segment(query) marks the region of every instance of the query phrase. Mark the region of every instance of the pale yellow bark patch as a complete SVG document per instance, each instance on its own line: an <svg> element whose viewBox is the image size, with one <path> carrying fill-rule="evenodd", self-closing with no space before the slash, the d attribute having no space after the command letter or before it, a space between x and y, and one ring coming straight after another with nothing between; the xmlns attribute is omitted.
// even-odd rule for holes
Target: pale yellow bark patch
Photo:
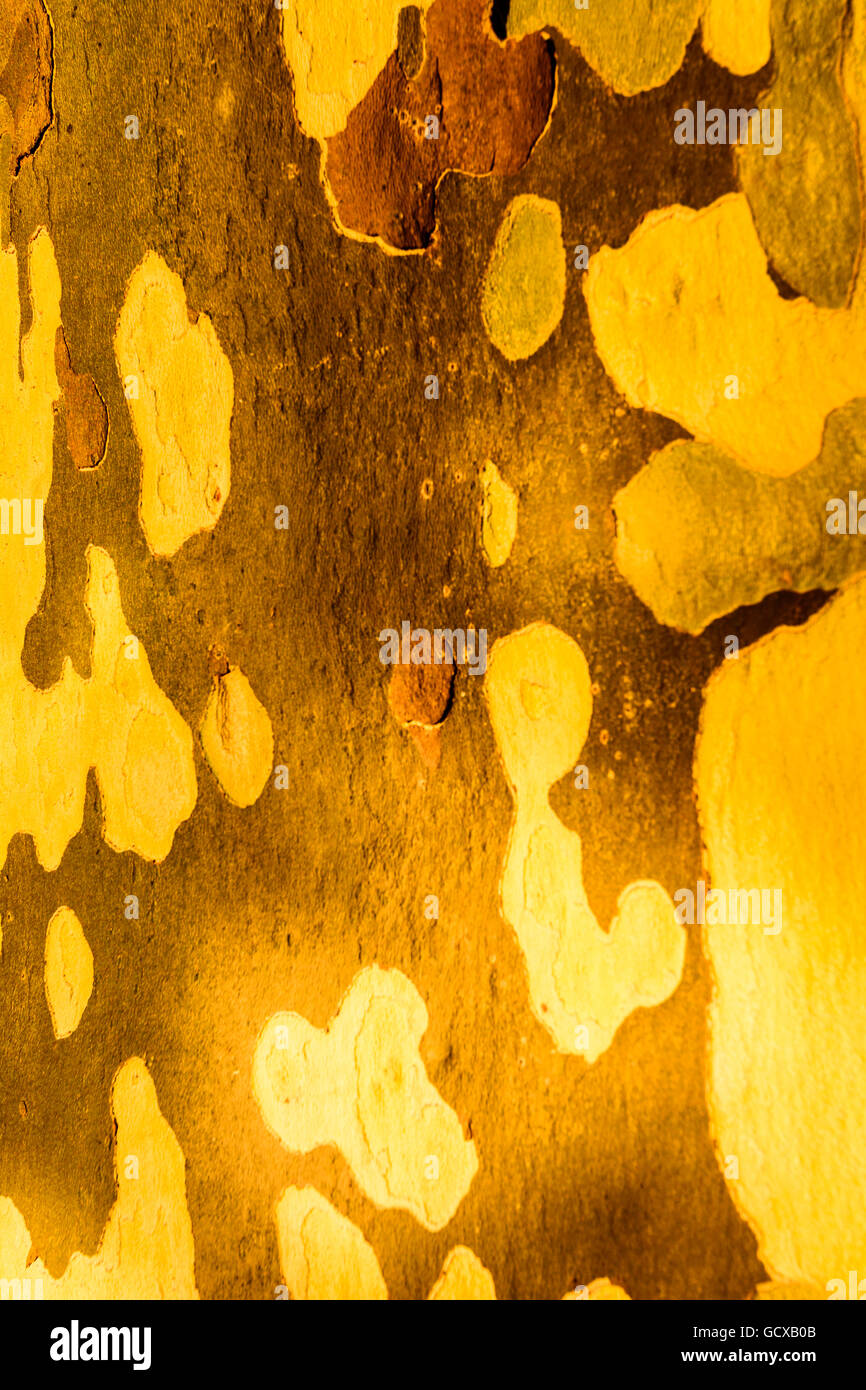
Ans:
<svg viewBox="0 0 866 1390"><path fill-rule="evenodd" d="M375 1252L359 1228L312 1187L288 1187L275 1207L281 1272L290 1299L329 1301L381 1301L389 1299L388 1290ZM492 1276L469 1248L458 1245L447 1255L440 1275L429 1296L429 1300L496 1300Z"/></svg>
<svg viewBox="0 0 866 1390"><path fill-rule="evenodd" d="M46 691L32 686L20 668L26 627L38 607L45 584L45 537L30 545L22 523L17 535L11 520L8 534L0 536L0 569L16 578L6 588L0 613L0 762L0 865L4 862L13 834L31 834L41 866L52 871L58 866L69 841L81 828L88 769L96 769L102 807L104 837L111 847L158 861L168 854L176 828L191 812L197 799L191 732L154 680L143 646L130 632L125 621L114 564L104 549L90 545L85 600L93 625L90 679L83 681L66 658L58 681ZM0 467L0 497L43 505L52 482L53 406L60 395L54 365L55 339L60 320L60 283L50 238L43 228L29 244L29 278L34 321L21 345L22 377L18 367L20 313L15 249L0 250L0 408L4 446Z"/></svg>
<svg viewBox="0 0 866 1390"><path fill-rule="evenodd" d="M782 477L796 472L819 454L826 415L866 391L866 335L862 313L817 308L805 299L784 300L773 285L745 196L731 193L699 212L678 205L650 213L622 249L602 248L592 259L583 282L596 346L605 367L630 404L668 416L687 428L698 440L717 444L754 471Z"/></svg>
<svg viewBox="0 0 866 1390"><path fill-rule="evenodd" d="M9 1198L0 1198L0 1278L30 1281L29 1297L57 1300L100 1299L196 1299L193 1234L186 1201L184 1157L173 1131L160 1112L155 1089L143 1060L132 1057L118 1070L113 1083L111 1102L115 1126L115 1164L117 1195L96 1255L73 1254L62 1277L52 1278L39 1257L27 1264L32 1242L23 1217Z"/></svg>
<svg viewBox="0 0 866 1390"><path fill-rule="evenodd" d="M139 516L151 551L158 556L172 556L192 535L216 526L230 489L230 425L233 407L233 372L209 318L201 313L194 325L190 322L183 282L155 252L149 251L134 272L128 284L114 342L115 355L142 458Z"/></svg>
<svg viewBox="0 0 866 1390"><path fill-rule="evenodd" d="M254 1062L254 1092L267 1125L291 1151L305 1153L325 1144L339 1148L364 1192L376 1205L408 1209L426 1229L438 1230L450 1220L465 1195L479 1164L473 1142L464 1140L459 1119L429 1081L418 1048L428 1022L425 1004L412 983L401 972L370 967L357 974L328 1027L318 1030L296 1013L279 1013L269 1019L258 1038Z"/></svg>
<svg viewBox="0 0 866 1390"><path fill-rule="evenodd" d="M657 1006L675 990L681 975L686 936L676 921L672 901L656 881L630 883L619 896L617 914L608 932L602 930L589 905L583 883L581 838L562 824L547 800L551 786L575 766L589 729L592 710L591 679L581 647L563 632L547 623L536 623L497 641L492 648L485 685L490 718L515 802L515 816L503 870L501 897L503 915L515 931L525 959L532 1011L563 1052L584 1055L591 1064L609 1047L620 1024L636 1008Z"/></svg>
<svg viewBox="0 0 866 1390"><path fill-rule="evenodd" d="M803 627L779 629L721 666L707 686L695 762L697 798L709 878L715 887L781 891L781 930L767 933L762 925L704 927L702 936L712 975L707 1086L712 1133L719 1155L737 1155L739 1177L728 1181L731 1197L756 1235L759 1257L775 1283L799 1283L823 1289L831 1279L847 1280L851 1270L866 1271L866 1208L863 1201L862 1160L866 1140L866 961L863 949L863 906L866 889L862 834L866 805L866 697L857 655L866 650L866 581L852 583Z"/></svg>
<svg viewBox="0 0 866 1390"><path fill-rule="evenodd" d="M285 0L282 15L282 37L287 61L292 73L294 104L298 123L305 134L323 142L344 129L350 112L366 95L397 47L399 15L405 0L306 0ZM434 0L415 0L416 7L424 14Z"/></svg>
<svg viewBox="0 0 866 1390"><path fill-rule="evenodd" d="M247 678L239 668L234 667L225 675L216 676L200 727L200 738L209 765L227 797L237 806L246 807L254 803L263 792L273 765L273 730L269 715L254 693Z"/></svg>
<svg viewBox="0 0 866 1390"><path fill-rule="evenodd" d="M46 996L55 1036L61 1038L68 1036L76 1029L92 992L94 976L93 956L79 919L71 909L65 906L57 909L49 921L46 936L44 973Z"/></svg>
<svg viewBox="0 0 866 1390"><path fill-rule="evenodd" d="M556 202L533 195L519 195L508 205L499 228L482 286L481 307L485 329L494 345L510 362L531 357L549 339L561 320L565 301L566 277L566 256L562 236L560 208Z"/></svg>
<svg viewBox="0 0 866 1390"><path fill-rule="evenodd" d="M356 1225L340 1213L312 1187L300 1189L288 1187L277 1204L276 1217L281 1271L291 1299L312 1300L367 1301L388 1299L388 1291L375 1253Z"/></svg>
<svg viewBox="0 0 866 1390"><path fill-rule="evenodd" d="M515 492L505 480L494 463L488 459L481 471L482 501L481 526L481 538L483 551L488 562L492 567L501 567L508 559L516 536L518 515L518 498Z"/></svg>
<svg viewBox="0 0 866 1390"><path fill-rule="evenodd" d="M491 1301L496 1299L493 1277L470 1248L460 1245L451 1250L446 1258L441 1272L429 1296L429 1301Z"/></svg>

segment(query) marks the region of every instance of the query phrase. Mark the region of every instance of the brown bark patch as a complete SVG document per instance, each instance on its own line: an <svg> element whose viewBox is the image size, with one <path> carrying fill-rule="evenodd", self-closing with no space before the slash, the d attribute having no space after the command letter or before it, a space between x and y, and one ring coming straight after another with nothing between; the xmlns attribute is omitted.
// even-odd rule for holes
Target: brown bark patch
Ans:
<svg viewBox="0 0 866 1390"><path fill-rule="evenodd" d="M59 327L55 341L55 367L62 394L62 405L68 450L77 468L83 470L95 467L102 461L106 451L108 432L108 417L105 403L92 377L86 373L76 373L72 367L70 355L63 328Z"/></svg>
<svg viewBox="0 0 866 1390"><path fill-rule="evenodd" d="M34 153L52 118L53 38L50 20L42 0L0 0L0 134L9 133L12 138L11 173L16 176L23 160Z"/></svg>
<svg viewBox="0 0 866 1390"><path fill-rule="evenodd" d="M539 35L501 42L490 27L490 0L437 0L426 16L426 57L416 77L408 78L399 52L395 52L363 101L351 112L345 129L327 142L326 175L340 221L348 230L380 238L399 250L421 249L429 243L435 226L436 185L448 169L475 176L515 174L522 168L547 123L554 92L554 60L546 39ZM438 138L427 138L427 117L439 120Z"/></svg>

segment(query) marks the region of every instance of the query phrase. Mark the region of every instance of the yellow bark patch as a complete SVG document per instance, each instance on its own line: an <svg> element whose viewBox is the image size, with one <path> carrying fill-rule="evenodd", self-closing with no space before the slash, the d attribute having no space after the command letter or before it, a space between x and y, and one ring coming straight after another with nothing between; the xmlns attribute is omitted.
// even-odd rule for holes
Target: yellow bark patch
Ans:
<svg viewBox="0 0 866 1390"><path fill-rule="evenodd" d="M558 203L533 195L520 195L509 204L498 231L482 288L481 304L484 326L492 342L509 361L529 358L547 341L561 320L564 307L566 282L566 258Z"/></svg>
<svg viewBox="0 0 866 1390"><path fill-rule="evenodd" d="M758 70L768 62L771 52L770 20L771 0L705 0L702 21L703 44L706 52L715 62L737 75L746 75Z"/></svg>
<svg viewBox="0 0 866 1390"><path fill-rule="evenodd" d="M214 677L214 687L208 700L200 729L200 737L208 763L226 795L237 806L246 807L254 803L264 789L273 765L273 730L269 715L254 693L246 677L239 668L233 667L225 674Z"/></svg>
<svg viewBox="0 0 866 1390"><path fill-rule="evenodd" d="M349 113L363 99L397 47L399 15L405 0L361 0L347 5L344 0L284 0L282 15L282 37L287 61L292 73L294 104L298 123L305 134L322 141L335 135L345 127ZM416 7L424 14L434 0L416 0Z"/></svg>
<svg viewBox="0 0 866 1390"><path fill-rule="evenodd" d="M442 1271L429 1296L429 1301L490 1301L496 1299L495 1286L492 1276L474 1253L466 1246L457 1246L448 1253Z"/></svg>
<svg viewBox="0 0 866 1390"><path fill-rule="evenodd" d="M704 927L702 935L713 978L707 1083L712 1132L719 1155L737 1155L739 1176L728 1183L732 1199L756 1235L760 1259L774 1280L826 1288L827 1282L866 1269L866 1209L863 1202L862 1157L866 1144L866 1056L860 1043L866 1031L866 957L863 950L863 908L866 886L862 833L866 802L866 695L856 657L866 649L866 581L853 583L802 628L781 628L718 669L707 687L695 762L695 782L709 877L715 887L781 891L781 930L768 934L761 925Z"/></svg>
<svg viewBox="0 0 866 1390"><path fill-rule="evenodd" d="M768 1281L758 1285L755 1294L756 1301L826 1301L828 1297L826 1290L809 1285L792 1282L780 1282Z"/></svg>
<svg viewBox="0 0 866 1390"><path fill-rule="evenodd" d="M507 28L509 37L531 33L543 28L556 28L578 49L592 68L615 90L629 96L665 84L681 66L699 19L703 20L704 47L715 61L739 75L758 71L770 57L769 0L667 0L663 5L654 0L590 0L586 7L578 10L574 0L511 0Z"/></svg>
<svg viewBox="0 0 866 1390"><path fill-rule="evenodd" d="M19 370L20 313L17 254L14 247L0 248L0 419L3 423L3 448L0 454L0 495L11 503L7 534L0 534L0 563L5 574L15 574L15 583L6 586L0 613L0 681L5 687L9 670L20 670L19 661L27 625L37 608L45 584L45 549L36 517L40 517L51 485L53 457L54 405L61 395L55 371L54 342L60 323L60 281L51 241L46 229L40 229L29 244L29 287L33 318L30 330L20 346L23 378ZM16 535L13 503L31 503L30 528L20 514Z"/></svg>
<svg viewBox="0 0 866 1390"><path fill-rule="evenodd" d="M375 1253L358 1228L310 1186L300 1189L288 1187L277 1204L276 1217L281 1271L291 1299L310 1300L368 1301L388 1299L388 1291Z"/></svg>
<svg viewBox="0 0 866 1390"><path fill-rule="evenodd" d="M796 472L819 454L826 415L866 391L866 333L862 316L850 310L819 309L804 299L782 300L770 278L746 198L731 193L700 212L677 206L650 213L622 249L602 248L592 259L583 282L597 349L608 372L631 405L674 418L700 441L718 444L754 471L782 477Z"/></svg>
<svg viewBox="0 0 866 1390"><path fill-rule="evenodd" d="M61 1038L70 1035L77 1027L92 992L94 975L93 956L79 920L69 907L60 907L49 920L46 938L44 972L46 995L55 1036Z"/></svg>
<svg viewBox="0 0 866 1390"><path fill-rule="evenodd" d="M608 1278L600 1278L593 1281L585 1290L576 1290L565 1294L562 1301L631 1301L630 1297L622 1287L614 1284Z"/></svg>
<svg viewBox="0 0 866 1390"><path fill-rule="evenodd" d="M0 865L5 861L10 839L19 831L33 836L38 860L45 869L56 869L70 840L81 827L88 769L96 769L102 807L104 836L112 848L159 861L168 854L176 828L194 809L196 790L191 731L153 680L145 650L125 624L115 567L106 551L90 545L85 600L93 625L90 679L82 680L67 657L56 685L44 691L29 684L20 666L27 625L38 608L45 582L45 547L42 532L42 507L52 482L53 406L59 395L55 366L55 340L60 321L60 283L50 237L42 229L30 243L29 276L33 323L21 346L22 377L18 367L20 315L15 250L0 250L0 409L4 447L0 465L0 496L10 500L9 534L0 534L0 568L15 576L0 607L0 784ZM22 504L20 525L11 503Z"/></svg>
<svg viewBox="0 0 866 1390"><path fill-rule="evenodd" d="M160 1112L155 1089L143 1060L132 1057L119 1068L113 1083L111 1102L115 1128L115 1164L117 1195L96 1255L73 1254L62 1277L52 1279L40 1258L28 1263L32 1243L24 1219L10 1199L0 1197L0 1278L29 1282L29 1297L57 1300L124 1299L196 1299L193 1234L186 1202L184 1157L173 1131Z"/></svg>
<svg viewBox="0 0 866 1390"><path fill-rule="evenodd" d="M563 1052L582 1054L591 1064L608 1048L620 1024L637 1006L652 1007L667 998L680 982L686 937L676 921L672 901L656 881L630 883L619 897L617 914L608 932L603 931L590 908L583 885L581 837L564 826L548 803L550 786L575 766L588 731L592 712L591 679L579 644L550 624L536 623L494 643L484 684L492 726L515 801L515 816L503 871L501 898L503 915L515 931L526 962L532 1010Z"/></svg>
<svg viewBox="0 0 866 1390"><path fill-rule="evenodd" d="M82 681L66 658L59 681L46 692L31 686L19 668L0 674L0 727L9 733L5 744L14 754L0 769L0 859L4 860L13 833L31 833L40 863L48 870L58 867L68 842L81 828L88 769L95 767L100 792L105 840L117 851L134 850L147 859L161 860L168 854L177 826L193 812L197 792L190 730L154 681L143 645L129 632L121 609L118 580L111 558L99 547L89 546L86 604L94 625L90 680Z"/></svg>
<svg viewBox="0 0 866 1390"><path fill-rule="evenodd" d="M155 555L172 556L192 535L215 527L230 490L230 425L233 407L233 374L210 319L202 313L194 325L190 322L183 283L155 252L148 252L129 281L113 347L142 458L139 516L150 548Z"/></svg>
<svg viewBox="0 0 866 1390"><path fill-rule="evenodd" d="M501 567L508 559L516 536L518 512L518 501L516 493L502 477L495 464L488 459L481 472L482 500L481 531L482 548L488 563L493 567Z"/></svg>
<svg viewBox="0 0 866 1390"><path fill-rule="evenodd" d="M339 1147L363 1191L379 1206L405 1208L424 1226L435 1231L448 1223L466 1193L478 1167L474 1142L464 1140L459 1119L430 1083L417 1048L429 1022L424 1002L410 981L398 971L371 967L357 974L329 1025L320 1031L294 1012L277 1014L268 1020L257 1041L254 1063L254 1092L266 1123L290 1151L305 1153L325 1144Z"/></svg>

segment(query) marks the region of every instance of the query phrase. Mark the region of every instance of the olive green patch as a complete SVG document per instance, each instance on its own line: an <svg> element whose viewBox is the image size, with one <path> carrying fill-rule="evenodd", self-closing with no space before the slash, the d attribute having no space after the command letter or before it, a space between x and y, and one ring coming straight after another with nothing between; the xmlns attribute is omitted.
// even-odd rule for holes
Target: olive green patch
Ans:
<svg viewBox="0 0 866 1390"><path fill-rule="evenodd" d="M556 203L533 195L524 195L514 199L508 207L498 232L482 288L482 315L488 336L503 355L512 361L528 358L548 340L562 317L565 297L566 258L562 237L560 210Z"/></svg>
<svg viewBox="0 0 866 1390"><path fill-rule="evenodd" d="M701 632L712 620L782 589L803 593L816 588L833 589L866 566L866 534L829 534L827 526L838 508L827 510L833 499L839 499L848 512L849 491L866 498L866 399L858 399L829 416L820 457L791 478L773 478L741 468L731 456L714 445L678 440L660 451L613 499L617 523L616 563L619 570L660 623L694 633Z"/></svg>

